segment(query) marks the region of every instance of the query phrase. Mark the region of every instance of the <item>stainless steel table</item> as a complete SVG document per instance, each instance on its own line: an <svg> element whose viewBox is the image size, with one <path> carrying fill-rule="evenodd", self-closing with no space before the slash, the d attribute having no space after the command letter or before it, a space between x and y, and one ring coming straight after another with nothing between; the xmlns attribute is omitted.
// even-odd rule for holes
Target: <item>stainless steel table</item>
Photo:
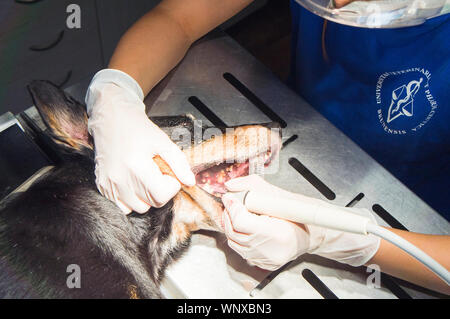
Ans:
<svg viewBox="0 0 450 319"><path fill-rule="evenodd" d="M287 123L282 133L286 139L295 135L299 136L282 150L279 171L266 177L270 182L294 192L298 192L345 206L361 193L357 206L377 210L382 216L387 213L409 230L418 232L448 234L450 230L448 222L435 212L317 112L300 97L281 82L259 62L229 37L220 34L215 37L205 39L191 48L182 62L149 96L146 101L150 109L149 115L173 115L189 113L209 124L219 121L207 111L206 107L223 122L230 126L239 124L269 122L277 116ZM227 247L224 236L205 232L194 235L192 244L185 257L168 269L166 282L171 294L174 288L184 296L204 298L225 297L249 297L249 291L267 276L267 272L251 267ZM276 297L315 298L321 296L304 277L312 282L310 270L339 298L392 298L396 296L387 288L369 288L365 283L370 273L362 269L352 269L321 258L307 256L290 265L261 290L256 292L256 297ZM319 185L307 172L306 177L317 185L321 192L291 165L296 166L303 173L306 169L325 185ZM426 295L411 289L404 288L407 293L414 297L425 297ZM400 226L387 215L386 219L395 225ZM378 223L388 225L383 219L378 218ZM276 114L271 114L267 107Z"/></svg>
<svg viewBox="0 0 450 319"><path fill-rule="evenodd" d="M152 92L145 101L149 109L149 115L177 115L189 113L208 124L223 122L229 126L250 123L260 123L278 119L286 124L283 133L284 139L290 141L281 152L279 172L266 176L267 180L287 190L326 200L338 205L354 205L375 211L379 224L406 228L411 231L440 234L450 234L449 223L403 185L295 93L287 87L259 62L229 37L223 34L216 34L200 41L193 46L183 60ZM270 273L249 265L228 247L223 235L210 232L199 232L193 236L192 243L183 257L168 268L162 289L166 297L209 298L363 298L434 297L434 295L384 276L381 287L372 287L366 283L371 273L364 268L352 268L316 256L302 256L277 273ZM88 83L88 81L67 90L82 100ZM252 289L262 282L259 289Z"/></svg>

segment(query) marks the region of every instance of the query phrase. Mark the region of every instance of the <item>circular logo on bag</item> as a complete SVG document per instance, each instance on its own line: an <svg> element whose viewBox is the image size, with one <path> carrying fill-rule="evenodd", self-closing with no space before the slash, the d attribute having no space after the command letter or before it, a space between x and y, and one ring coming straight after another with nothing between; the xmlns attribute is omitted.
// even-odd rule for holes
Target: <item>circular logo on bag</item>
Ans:
<svg viewBox="0 0 450 319"><path fill-rule="evenodd" d="M379 76L376 87L376 102L378 107L377 113L380 124L385 131L390 134L404 134L416 132L425 126L431 119L434 115L438 106L437 102L431 93L430 86L431 73L427 70L423 68L410 68L412 69L390 72L386 72Z"/></svg>

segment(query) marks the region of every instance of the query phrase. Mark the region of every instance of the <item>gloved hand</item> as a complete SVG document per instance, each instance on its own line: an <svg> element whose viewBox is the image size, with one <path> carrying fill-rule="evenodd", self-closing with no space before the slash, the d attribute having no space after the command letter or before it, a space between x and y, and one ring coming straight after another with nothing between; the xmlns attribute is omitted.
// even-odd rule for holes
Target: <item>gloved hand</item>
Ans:
<svg viewBox="0 0 450 319"><path fill-rule="evenodd" d="M149 120L145 112L145 106L143 102L144 95L141 88L135 80L127 74L118 70L107 69L99 72L95 75L89 87L86 97L88 116L88 129L94 140L95 148L95 166L96 183L100 193L113 202L126 214L132 210L144 214L151 206L160 207L167 203L180 189L180 182L189 186L195 185L195 178L184 154L169 138L162 130ZM171 168L178 180L167 175L163 175L152 159L158 154Z"/></svg>
<svg viewBox="0 0 450 319"><path fill-rule="evenodd" d="M227 193L222 198L225 208L223 216L223 225L229 246L252 264L268 270L275 270L292 260L305 253L314 254L354 266L362 266L371 259L378 249L380 240L377 236L370 235L366 236L333 230L312 225L301 225L269 216L257 215L249 212L231 193ZM226 183L227 190L235 192L251 190L256 191L267 192L278 197L282 197L304 201L315 202L320 200L289 192L272 185L256 175L248 176L231 180ZM349 212L368 215L376 222L368 210L353 208L346 208Z"/></svg>
<svg viewBox="0 0 450 319"><path fill-rule="evenodd" d="M309 244L309 236L305 229L301 226L291 222L268 216L250 213L232 194L228 193L222 196L222 200L226 208L222 216L224 232L228 239L228 245L245 259L250 264L269 270L275 270L290 261L296 258L307 251Z"/></svg>

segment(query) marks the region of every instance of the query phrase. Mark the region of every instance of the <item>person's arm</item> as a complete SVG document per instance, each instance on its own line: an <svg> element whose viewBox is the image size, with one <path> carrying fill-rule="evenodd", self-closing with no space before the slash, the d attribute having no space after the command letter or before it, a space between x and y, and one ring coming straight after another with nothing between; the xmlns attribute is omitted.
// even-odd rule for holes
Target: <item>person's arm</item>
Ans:
<svg viewBox="0 0 450 319"><path fill-rule="evenodd" d="M317 255L356 267L364 265L378 265L381 271L424 287L450 295L450 289L448 285L417 260L399 248L373 235L362 235L349 233L307 224L301 225L269 216L252 214L232 193L226 193L222 198L225 209L222 217L224 232L227 237L229 246L247 260L251 264L270 270L275 270L292 260L305 253ZM450 270L450 236L440 235L426 235L393 229L389 229L415 245L440 263L446 268ZM330 205L325 202L283 190L265 181L257 175L251 175L230 180L224 184L230 192L240 192L250 190L269 193L278 196L313 203L321 202L325 205ZM345 209L356 214L363 214L375 221L370 211L353 207ZM343 209L336 206L336 209Z"/></svg>
<svg viewBox="0 0 450 319"><path fill-rule="evenodd" d="M120 70L128 74L138 82L145 95L182 59L190 45L196 40L240 11L252 2L252 0L164 0L134 24L122 37L109 63L109 68Z"/></svg>
<svg viewBox="0 0 450 319"><path fill-rule="evenodd" d="M376 264L380 269L383 272L418 285L450 295L450 287L441 279L425 266L417 260L396 246L384 240L381 240L379 248L375 255L366 265ZM422 250L444 266L445 268L450 269L450 236L421 234L389 228L389 230L404 238Z"/></svg>
<svg viewBox="0 0 450 319"><path fill-rule="evenodd" d="M183 57L191 43L236 13L251 2L250 0L165 0L131 27L122 38L109 64L109 68L98 72L92 80L86 95L89 134L93 137L95 146L95 165L96 184L100 193L113 202L126 214L131 212L146 213L151 206L160 207L166 204L180 189L182 183L189 186L195 185L195 178L185 156L163 131L148 118L143 100L155 84L163 78ZM170 167L175 174L176 178L163 174L153 160L154 156L160 156Z"/></svg>

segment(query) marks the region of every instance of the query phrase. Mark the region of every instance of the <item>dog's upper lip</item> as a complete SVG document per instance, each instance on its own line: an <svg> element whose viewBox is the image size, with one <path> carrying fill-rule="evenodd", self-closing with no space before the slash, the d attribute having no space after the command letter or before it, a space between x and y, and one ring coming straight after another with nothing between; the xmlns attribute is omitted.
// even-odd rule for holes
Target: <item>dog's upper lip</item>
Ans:
<svg viewBox="0 0 450 319"><path fill-rule="evenodd" d="M229 135L228 133L206 140L202 143L196 144L189 148L183 150L187 158L193 172L197 178L201 178L200 173L222 163L239 163L248 162L250 158L266 154L270 151L269 163L273 160L278 153L281 147L281 131L276 134L271 130L264 127L262 131L262 125L250 125L247 127L239 127ZM216 186L213 178L210 183L211 188L204 189L206 183L198 183L192 189L183 185L183 190L205 211L209 212L211 216L215 216L223 211L223 205L220 196L215 196L227 190ZM208 203L213 198L216 207L212 209ZM237 174L228 174L228 178L236 178ZM197 196L197 194L208 194L208 196ZM239 176L248 175L248 171ZM254 140L255 136L258 140Z"/></svg>
<svg viewBox="0 0 450 319"><path fill-rule="evenodd" d="M266 152L271 151L271 155L269 161L270 163L278 153L278 149L275 145L271 145L270 147L265 150L262 151L257 154L243 158L238 159L232 158L224 158L219 161L216 161L198 164L191 167L192 172L196 175L200 173L201 172L226 162L233 163L233 162L238 163L242 163L247 161L251 158L258 156L265 153Z"/></svg>

